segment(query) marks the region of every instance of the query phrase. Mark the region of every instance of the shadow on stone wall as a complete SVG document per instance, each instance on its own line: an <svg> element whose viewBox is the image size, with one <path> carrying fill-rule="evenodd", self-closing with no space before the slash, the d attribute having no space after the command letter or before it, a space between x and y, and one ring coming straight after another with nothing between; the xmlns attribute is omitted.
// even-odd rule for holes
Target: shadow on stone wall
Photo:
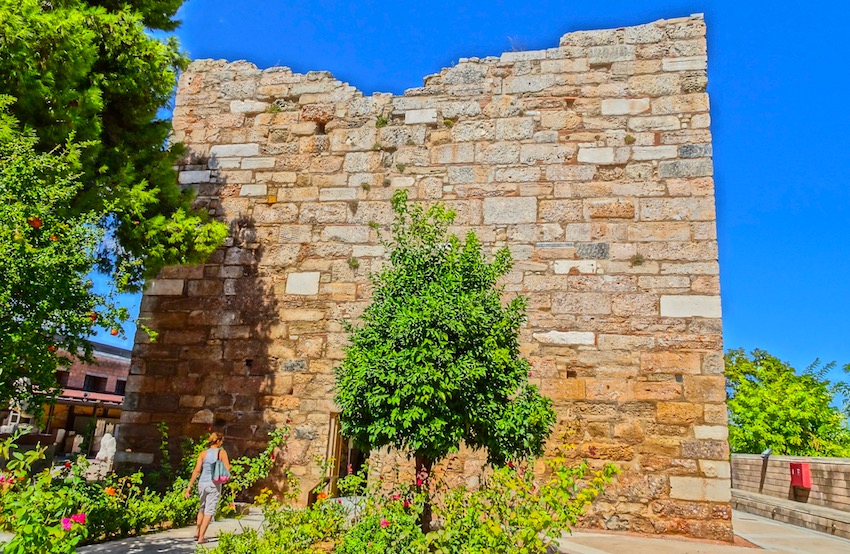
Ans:
<svg viewBox="0 0 850 554"><path fill-rule="evenodd" d="M259 268L264 252L258 240L254 220L240 215L230 222L230 236L224 246L204 265L166 268L147 290L142 302L140 318L159 335L153 341L142 331L137 335L119 439L120 460L126 465L161 465L159 422L168 424L171 464L179 464L184 438L196 439L213 430L223 432L226 438L226 448L231 457L255 454L264 449L269 432L286 417L269 417L261 404L265 394L284 393L275 382L280 362L269 354L279 320L271 277L261 277Z"/></svg>

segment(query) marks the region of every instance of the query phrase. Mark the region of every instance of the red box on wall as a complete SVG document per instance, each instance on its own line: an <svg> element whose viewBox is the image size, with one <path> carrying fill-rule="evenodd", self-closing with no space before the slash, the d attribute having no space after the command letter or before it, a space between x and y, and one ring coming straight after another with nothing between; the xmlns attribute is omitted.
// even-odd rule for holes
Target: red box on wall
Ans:
<svg viewBox="0 0 850 554"><path fill-rule="evenodd" d="M811 489L811 479L810 464L803 462L796 463L792 462L790 464L791 486L807 489Z"/></svg>

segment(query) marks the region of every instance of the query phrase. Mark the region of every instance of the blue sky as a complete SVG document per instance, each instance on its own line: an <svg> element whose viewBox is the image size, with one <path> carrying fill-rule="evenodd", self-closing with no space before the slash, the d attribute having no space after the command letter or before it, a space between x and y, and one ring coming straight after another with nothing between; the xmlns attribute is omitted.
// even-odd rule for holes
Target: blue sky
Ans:
<svg viewBox="0 0 850 554"><path fill-rule="evenodd" d="M845 283L850 272L850 257L845 250L850 233L850 179L847 174L850 121L846 87L850 48L845 25L850 13L847 3L815 1L792 7L779 2L711 1L633 1L579 2L571 1L413 2L255 1L189 0L179 12L184 24L176 33L192 58L246 59L262 67L285 65L296 71L326 70L366 92L398 92L422 85L422 78L465 57L495 55L510 49L541 49L557 45L559 37L569 31L618 27L705 12L709 35L709 91L711 95L725 337L726 347L763 348L801 369L816 358L850 363L850 344L845 323L850 307Z"/></svg>

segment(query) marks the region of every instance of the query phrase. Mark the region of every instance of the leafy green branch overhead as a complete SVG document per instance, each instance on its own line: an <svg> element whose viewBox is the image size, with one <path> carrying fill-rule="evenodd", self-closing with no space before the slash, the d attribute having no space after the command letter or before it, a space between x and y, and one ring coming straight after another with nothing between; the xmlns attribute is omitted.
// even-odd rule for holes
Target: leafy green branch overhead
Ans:
<svg viewBox="0 0 850 554"><path fill-rule="evenodd" d="M87 339L97 327L118 335L129 314L111 302L109 295L95 294L89 275L96 269L112 274L112 291L137 290L165 265L202 262L221 244L228 231L222 223L209 220L207 212L192 210L192 192L179 188L174 167L182 153L181 145L169 144L170 122L157 114L170 103L179 70L188 63L174 38L156 39L149 32L174 30L178 23L173 17L183 0L78 1L0 0L0 405L11 399L35 406L55 393L57 366L70 364L72 358L90 359L92 349Z"/></svg>
<svg viewBox="0 0 850 554"><path fill-rule="evenodd" d="M115 306L106 295L95 294L88 276L96 264L95 254L104 232L97 225L101 212L70 209L70 203L83 186L78 176L80 149L73 145L46 153L36 151L34 134L20 131L15 120L4 112L10 98L0 97L0 405L11 399L26 402L50 395L56 384L55 370L58 366L71 364L69 353L87 360L91 354L91 346L85 338L96 328L118 331L120 324L128 318L127 310Z"/></svg>
<svg viewBox="0 0 850 554"><path fill-rule="evenodd" d="M38 137L37 148L46 152L71 140L88 143L79 158L81 188L69 202L70 209L78 213L104 213L98 224L108 229L115 240L102 244L99 259L101 268L112 272L121 289L137 289L164 265L201 262L220 245L227 231L221 223L210 221L206 212L191 210L191 192L179 189L173 167L183 152L179 145L169 145L170 122L157 114L170 103L178 72L188 62L174 38L158 39L149 35L149 30L173 30L178 24L173 17L183 0L139 1L80 1L0 0L0 93L16 98L10 109L12 114Z"/></svg>

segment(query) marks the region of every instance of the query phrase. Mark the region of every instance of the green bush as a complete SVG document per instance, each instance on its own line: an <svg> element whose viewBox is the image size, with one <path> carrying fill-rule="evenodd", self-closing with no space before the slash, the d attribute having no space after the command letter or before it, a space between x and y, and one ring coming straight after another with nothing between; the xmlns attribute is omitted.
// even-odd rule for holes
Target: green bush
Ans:
<svg viewBox="0 0 850 554"><path fill-rule="evenodd" d="M183 475L186 468L181 468L174 480L163 493L146 486L146 482L163 482L161 474L152 479L139 472L126 476L109 475L103 482L88 482L85 477L89 463L82 457L61 467L49 469L32 475L32 464L44 458L44 449L18 453L13 437L0 443L0 458L9 459L6 470L0 473L0 528L16 535L6 544L0 544L0 549L7 554L55 553L64 554L73 553L77 545L106 541L166 528L186 526L194 522L199 508L197 495L184 498L188 480ZM227 486L223 495L226 502L267 476L274 462L274 450L283 444L290 432L288 427L271 432L268 448L257 456L244 456L232 461L234 478ZM190 440L183 448L194 455L183 455L183 466L188 459L194 465L200 447ZM304 518L298 511L297 517Z"/></svg>
<svg viewBox="0 0 850 554"><path fill-rule="evenodd" d="M527 463L513 463L491 470L481 487L473 491L463 486L445 487L433 477L429 480L432 491L425 486L404 485L387 492L376 490L380 483L374 483L356 503L356 508L349 514L339 499L327 499L320 495L317 504L302 510L272 504L265 507L266 529L261 537L256 531L246 531L240 535L224 534L211 554L270 553L284 552L303 554L332 551L337 554L424 554L430 552L476 554L541 554L565 532L569 531L580 516L619 471L611 464L594 471L586 462L572 468L561 457L547 461L548 469L546 478L535 478ZM423 535L419 522L426 498L433 494L435 520L440 528ZM340 481L342 493L361 488L363 476L350 476Z"/></svg>

